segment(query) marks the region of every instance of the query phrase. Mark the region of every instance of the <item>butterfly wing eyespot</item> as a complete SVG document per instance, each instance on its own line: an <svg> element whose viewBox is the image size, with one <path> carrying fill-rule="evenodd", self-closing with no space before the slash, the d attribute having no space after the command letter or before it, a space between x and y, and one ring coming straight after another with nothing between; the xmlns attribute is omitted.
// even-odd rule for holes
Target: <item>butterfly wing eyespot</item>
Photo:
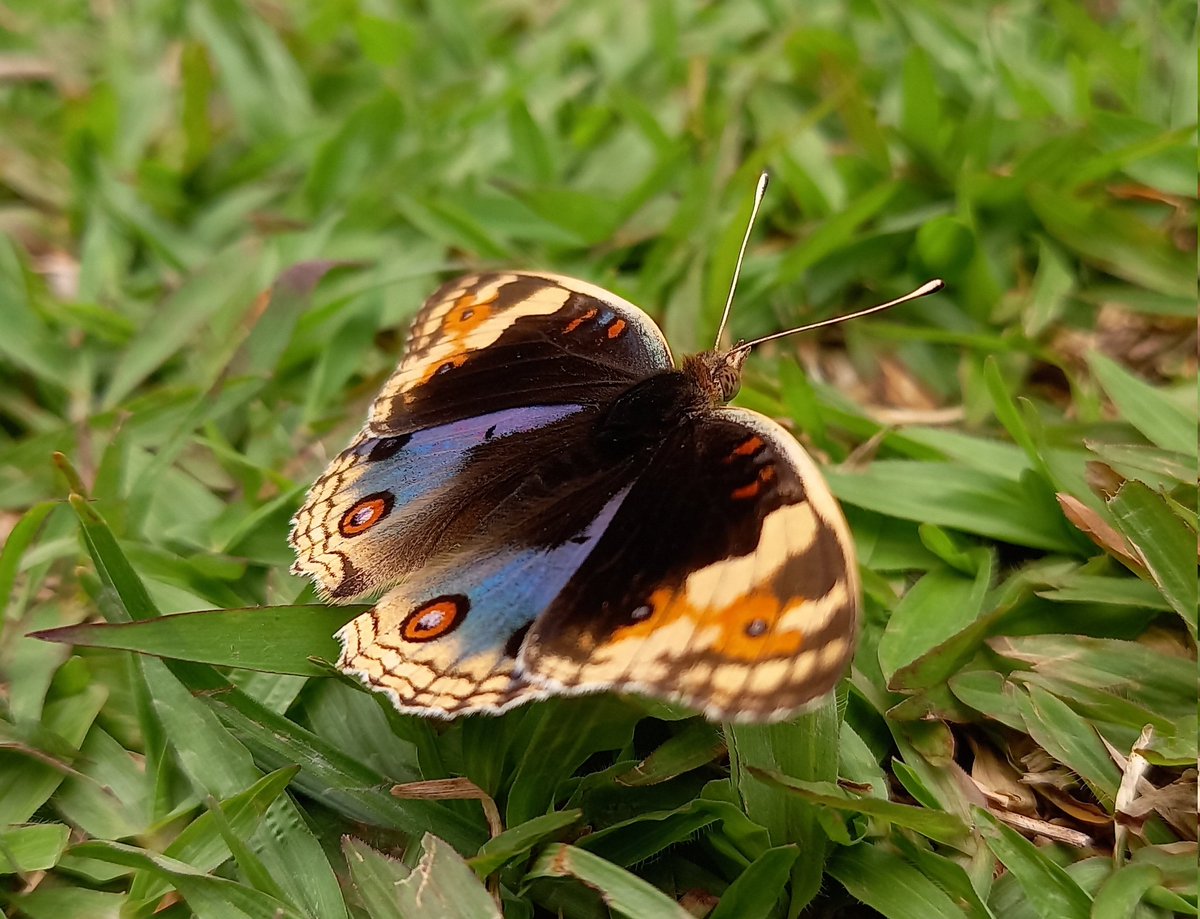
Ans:
<svg viewBox="0 0 1200 919"><path fill-rule="evenodd" d="M339 521L338 530L343 537L350 538L360 535L374 527L391 512L395 500L390 492L376 492L358 501L345 512Z"/></svg>
<svg viewBox="0 0 1200 919"><path fill-rule="evenodd" d="M400 636L408 642L425 642L440 638L454 631L463 621L470 606L468 598L461 594L456 594L437 597L417 607L404 619L399 628Z"/></svg>

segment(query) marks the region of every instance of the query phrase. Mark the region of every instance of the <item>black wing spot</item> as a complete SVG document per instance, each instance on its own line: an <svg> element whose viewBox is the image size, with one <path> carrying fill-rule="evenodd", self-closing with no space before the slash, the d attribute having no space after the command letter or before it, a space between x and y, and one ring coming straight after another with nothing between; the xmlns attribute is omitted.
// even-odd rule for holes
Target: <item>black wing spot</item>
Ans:
<svg viewBox="0 0 1200 919"><path fill-rule="evenodd" d="M367 455L368 460L374 462L389 459L402 450L412 438L413 434L409 433L392 437L381 438L371 447Z"/></svg>
<svg viewBox="0 0 1200 919"><path fill-rule="evenodd" d="M489 441L494 438L497 426L492 424L486 431L484 435L485 441Z"/></svg>
<svg viewBox="0 0 1200 919"><path fill-rule="evenodd" d="M520 628L511 635L506 642L504 648L504 653L506 657L514 659L518 656L520 649L525 637L533 623L530 622Z"/></svg>

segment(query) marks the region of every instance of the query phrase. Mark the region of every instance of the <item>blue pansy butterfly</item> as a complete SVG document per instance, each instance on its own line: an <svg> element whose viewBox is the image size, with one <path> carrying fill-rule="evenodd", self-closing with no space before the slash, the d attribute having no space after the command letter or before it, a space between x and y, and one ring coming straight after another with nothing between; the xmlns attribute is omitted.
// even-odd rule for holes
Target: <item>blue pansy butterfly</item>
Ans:
<svg viewBox="0 0 1200 919"><path fill-rule="evenodd" d="M854 652L861 602L854 548L845 519L811 458L788 431L762 414L729 405L750 345L695 354L676 366L662 332L642 310L612 293L580 280L547 273L499 272L470 275L445 284L428 299L411 324L406 354L373 403L365 428L316 481L293 521L294 571L313 577L326 596L340 602L383 593L374 606L341 629L339 668L388 696L402 712L451 717L472 713L498 713L540 697L606 690L635 692L695 707L713 719L765 721L787 717L828 693L844 673Z"/></svg>

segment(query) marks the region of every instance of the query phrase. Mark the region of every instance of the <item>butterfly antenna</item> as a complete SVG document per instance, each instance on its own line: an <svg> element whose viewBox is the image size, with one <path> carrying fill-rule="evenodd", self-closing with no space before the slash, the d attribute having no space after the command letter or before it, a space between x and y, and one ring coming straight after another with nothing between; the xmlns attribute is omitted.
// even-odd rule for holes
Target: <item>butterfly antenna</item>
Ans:
<svg viewBox="0 0 1200 919"><path fill-rule="evenodd" d="M760 176L756 188L753 205L736 263L731 284L718 331L716 337L714 348L719 348L722 335L728 319L738 281L743 260L752 230L769 181L768 173L764 170Z"/></svg>
<svg viewBox="0 0 1200 919"><path fill-rule="evenodd" d="M738 344L732 351L747 351L760 344L780 338L838 324L887 310L899 305L919 299L944 289L944 282L939 279L932 279L915 290L899 298L849 314L834 317L796 328L776 333L748 342Z"/></svg>

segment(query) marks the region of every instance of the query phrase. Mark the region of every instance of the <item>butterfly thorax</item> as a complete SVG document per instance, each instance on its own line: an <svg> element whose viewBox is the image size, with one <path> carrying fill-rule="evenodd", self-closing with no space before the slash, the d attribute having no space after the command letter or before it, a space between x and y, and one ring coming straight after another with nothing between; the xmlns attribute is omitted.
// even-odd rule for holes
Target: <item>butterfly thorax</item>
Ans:
<svg viewBox="0 0 1200 919"><path fill-rule="evenodd" d="M681 368L656 373L632 385L608 406L596 428L598 440L604 449L623 455L660 444L668 432L696 415L725 403L737 393L744 353L708 351L686 358Z"/></svg>

